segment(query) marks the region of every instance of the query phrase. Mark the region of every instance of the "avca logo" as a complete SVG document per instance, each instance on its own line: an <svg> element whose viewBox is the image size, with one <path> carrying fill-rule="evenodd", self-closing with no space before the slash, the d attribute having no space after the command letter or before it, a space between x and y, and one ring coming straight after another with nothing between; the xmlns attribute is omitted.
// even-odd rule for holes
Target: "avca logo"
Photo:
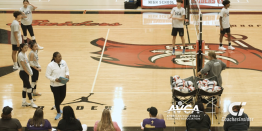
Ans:
<svg viewBox="0 0 262 131"><path fill-rule="evenodd" d="M131 44L123 43L107 40L105 50L103 56L102 62L112 64L124 66L144 68L167 69L188 69L192 68L192 63L196 64L195 63L195 58L192 58L196 52L196 45L194 44L188 45L185 55L181 58L182 46L176 46L176 53L173 57L170 47L170 44L152 45L147 45ZM244 69L248 69L262 71L262 50L256 48L245 42L248 37L243 35L237 34L232 34L231 39L232 43L234 43L235 50L233 52L232 50L222 51L218 50L218 44L212 43L206 43L206 53L211 50L216 52L218 59L222 60L226 64L228 68ZM102 37L91 42L92 45L99 47L102 49L105 41ZM101 55L102 50L92 53ZM101 57L92 57L93 59L99 61ZM227 48L227 44L223 46ZM249 64L255 62L257 64ZM208 61L206 57L205 62Z"/></svg>

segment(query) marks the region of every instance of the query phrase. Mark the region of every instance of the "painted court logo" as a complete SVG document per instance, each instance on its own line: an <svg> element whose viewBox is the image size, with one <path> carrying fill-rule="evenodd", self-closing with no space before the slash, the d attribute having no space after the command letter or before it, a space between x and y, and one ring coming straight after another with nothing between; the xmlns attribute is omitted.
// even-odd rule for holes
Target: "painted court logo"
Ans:
<svg viewBox="0 0 262 131"><path fill-rule="evenodd" d="M185 55L182 58L180 55L182 51L182 46L178 45L176 47L176 53L173 57L170 47L170 44L153 45L149 45L131 44L123 43L107 40L103 57L102 62L111 64L131 67L144 68L167 69L192 69L192 63L195 63L195 58L191 58L193 53L194 55L196 51L196 44L188 45ZM219 45L214 43L206 43L205 49L207 54L211 50L216 52L217 58L221 60L226 64L228 68L243 69L248 69L262 71L262 50L256 48L245 42L248 37L243 35L237 34L232 34L231 39L232 43L236 44L234 51L230 50L224 51L219 51L218 48ZM95 40L91 41L91 44L101 48L101 50L93 53L94 54L101 55L102 50L105 40L104 38L100 38ZM93 59L99 61L100 57L96 57L92 56ZM227 49L227 44L223 46ZM206 57L205 62L208 61ZM249 64L253 62L255 64Z"/></svg>
<svg viewBox="0 0 262 131"><path fill-rule="evenodd" d="M72 21L68 21L63 23L52 22L52 23L48 20L33 20L32 23L33 26L118 26L123 25L117 22L115 23L95 23L92 21L86 21L78 23L73 23ZM9 23L5 25L9 25L10 27L11 23Z"/></svg>

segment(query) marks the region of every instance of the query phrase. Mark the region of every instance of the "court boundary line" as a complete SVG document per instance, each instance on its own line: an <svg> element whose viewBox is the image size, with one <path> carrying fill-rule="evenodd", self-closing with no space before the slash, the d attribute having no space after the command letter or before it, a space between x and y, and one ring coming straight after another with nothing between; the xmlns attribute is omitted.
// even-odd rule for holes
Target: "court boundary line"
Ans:
<svg viewBox="0 0 262 131"><path fill-rule="evenodd" d="M106 36L102 51L100 58L100 59L97 69L93 84L92 86L91 93L93 93L94 88L96 81L97 77L100 67L104 52L108 37L110 29L111 28L109 28Z"/></svg>

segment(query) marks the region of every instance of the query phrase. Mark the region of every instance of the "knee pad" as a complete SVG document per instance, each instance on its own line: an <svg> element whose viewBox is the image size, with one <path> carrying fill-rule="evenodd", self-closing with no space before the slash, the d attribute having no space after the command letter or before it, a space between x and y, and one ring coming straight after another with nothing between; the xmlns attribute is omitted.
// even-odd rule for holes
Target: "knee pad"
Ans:
<svg viewBox="0 0 262 131"><path fill-rule="evenodd" d="M24 86L23 91L25 91L26 93L27 89L26 86L25 88Z"/></svg>
<svg viewBox="0 0 262 131"><path fill-rule="evenodd" d="M23 36L23 39L26 40L27 40L27 36Z"/></svg>
<svg viewBox="0 0 262 131"><path fill-rule="evenodd" d="M36 84L36 82L31 82L31 88L34 88Z"/></svg>
<svg viewBox="0 0 262 131"><path fill-rule="evenodd" d="M37 85L38 80L36 80L35 85Z"/></svg>
<svg viewBox="0 0 262 131"><path fill-rule="evenodd" d="M32 40L35 40L35 36L31 36Z"/></svg>
<svg viewBox="0 0 262 131"><path fill-rule="evenodd" d="M27 93L32 93L32 88L28 88L27 91Z"/></svg>

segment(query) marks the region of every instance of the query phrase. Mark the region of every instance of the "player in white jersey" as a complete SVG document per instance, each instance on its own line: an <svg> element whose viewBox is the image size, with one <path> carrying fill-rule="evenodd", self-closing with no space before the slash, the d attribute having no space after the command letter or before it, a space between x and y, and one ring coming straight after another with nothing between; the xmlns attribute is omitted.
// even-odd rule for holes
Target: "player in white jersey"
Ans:
<svg viewBox="0 0 262 131"><path fill-rule="evenodd" d="M222 44L223 37L225 34L226 32L228 36L228 40L229 44L228 49L233 50L235 49L231 44L230 26L229 19L229 9L228 9L230 6L230 1L228 0L226 0L224 1L223 2L224 7L222 9L220 13L220 20L219 18L220 22L220 43L219 50L225 50L227 49L223 47Z"/></svg>
<svg viewBox="0 0 262 131"><path fill-rule="evenodd" d="M171 12L171 14L169 18L172 18L172 31L171 35L173 36L172 44L173 46L172 55L175 55L175 47L177 32L179 32L179 36L181 37L183 48L182 54L186 53L185 52L185 47L184 30L184 25L185 13L185 9L182 7L181 6L183 2L182 0L177 0L177 7L174 7Z"/></svg>
<svg viewBox="0 0 262 131"><path fill-rule="evenodd" d="M31 105L31 107L35 108L39 107L33 102L32 95L32 88L30 84L29 77L33 75L33 73L30 67L28 59L26 55L26 53L28 49L28 45L26 44L20 44L18 56L18 65L20 66L20 70L19 75L21 79L23 82L22 99L22 106L27 106ZM26 94L27 94L30 101L30 103L27 103L26 100Z"/></svg>
<svg viewBox="0 0 262 131"><path fill-rule="evenodd" d="M17 57L17 51L19 50L20 44L22 44L21 32L19 26L19 21L21 20L22 16L22 12L18 11L15 11L13 14L13 15L15 18L12 23L10 27L11 29L11 36L10 40L12 45L12 58L14 65L13 64L13 69L18 70L16 69L20 69L19 68L17 64L17 60L16 55Z"/></svg>
<svg viewBox="0 0 262 131"><path fill-rule="evenodd" d="M23 4L24 6L20 8L20 10L23 14L23 18L21 20L21 27L23 31L23 35L24 43L27 43L27 30L28 30L31 36L32 41L36 42L33 30L32 23L32 11L33 11L38 7L33 6L35 5L30 4L28 0L23 0ZM44 48L38 45L38 49L42 49Z"/></svg>
<svg viewBox="0 0 262 131"><path fill-rule="evenodd" d="M38 62L39 59L38 54L38 47L36 43L32 41L28 41L30 42L28 44L31 49L31 50L28 56L31 69L33 73L33 75L31 77L31 86L33 89L32 95L35 96L41 96L41 94L36 92L37 83L39 76L39 72L41 72L41 67L39 63ZM35 98L34 100L36 100Z"/></svg>

